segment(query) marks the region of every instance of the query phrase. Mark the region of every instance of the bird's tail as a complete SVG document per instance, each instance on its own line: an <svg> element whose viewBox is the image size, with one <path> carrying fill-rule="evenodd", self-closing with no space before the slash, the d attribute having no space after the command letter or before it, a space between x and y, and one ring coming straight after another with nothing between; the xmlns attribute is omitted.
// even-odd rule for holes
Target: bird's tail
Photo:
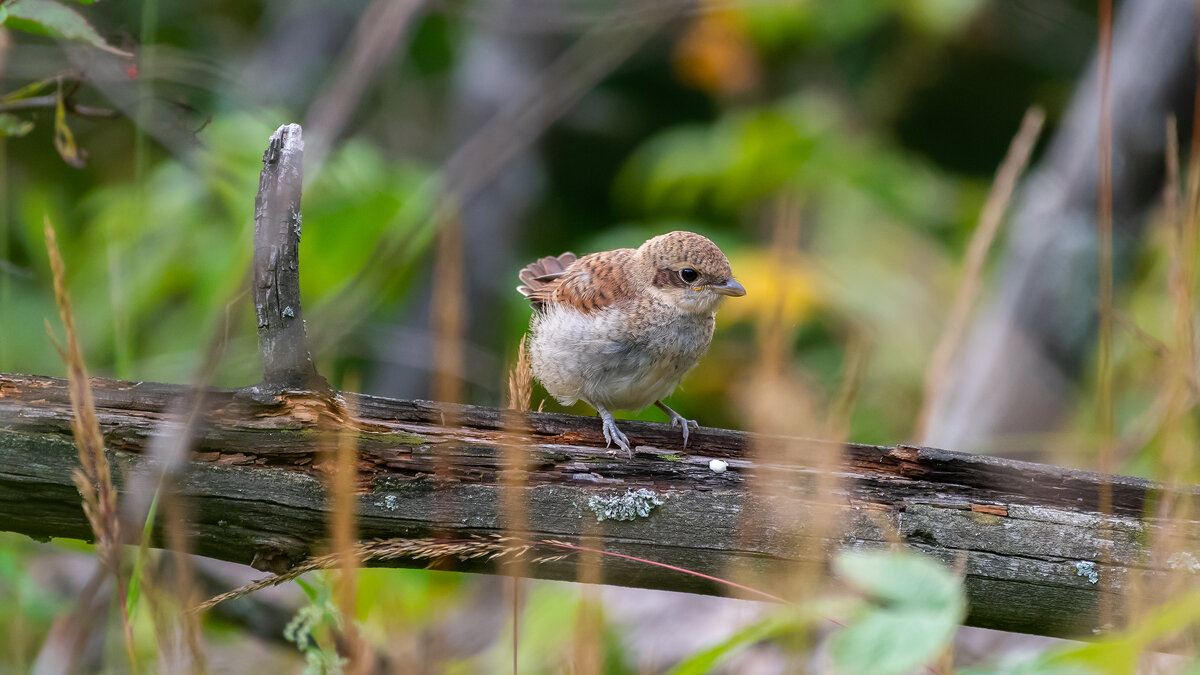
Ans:
<svg viewBox="0 0 1200 675"><path fill-rule="evenodd" d="M550 256L544 257L531 263L521 270L518 275L522 285L518 286L517 290L534 304L535 308L539 307L545 300L546 292L553 283L565 274L566 270L578 257L572 252L566 252L558 256Z"/></svg>

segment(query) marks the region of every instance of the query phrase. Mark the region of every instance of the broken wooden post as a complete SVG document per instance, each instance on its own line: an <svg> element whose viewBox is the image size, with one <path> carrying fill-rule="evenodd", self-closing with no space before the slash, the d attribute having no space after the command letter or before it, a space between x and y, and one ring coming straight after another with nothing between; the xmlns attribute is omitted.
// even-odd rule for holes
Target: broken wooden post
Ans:
<svg viewBox="0 0 1200 675"><path fill-rule="evenodd" d="M253 293L258 329L260 351L264 362L264 379L259 388L267 393L285 390L329 390L329 384L317 373L309 350L301 305L299 278L299 247L302 223L300 209L303 173L302 166L304 144L300 124L289 124L279 127L271 137L264 155L255 207Z"/></svg>

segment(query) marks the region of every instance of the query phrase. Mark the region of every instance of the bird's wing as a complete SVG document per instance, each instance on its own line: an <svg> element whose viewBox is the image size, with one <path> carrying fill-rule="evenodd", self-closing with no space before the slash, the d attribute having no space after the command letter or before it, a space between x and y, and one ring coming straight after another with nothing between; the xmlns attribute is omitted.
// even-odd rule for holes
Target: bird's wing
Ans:
<svg viewBox="0 0 1200 675"><path fill-rule="evenodd" d="M530 299L535 308L540 309L542 304L549 298L554 283L565 275L566 271L577 259L575 253L566 252L558 256L548 256L535 261L521 270L518 275L522 285L517 287L518 292Z"/></svg>
<svg viewBox="0 0 1200 675"><path fill-rule="evenodd" d="M634 249L619 249L588 255L576 260L573 254L564 254L556 258L544 258L526 267L519 275L525 285L518 287L519 291L527 297L538 311L545 311L546 306L553 303L568 306L584 313L589 313L633 296L633 290L627 282L628 277L627 266L634 253ZM569 262L562 264L569 255Z"/></svg>

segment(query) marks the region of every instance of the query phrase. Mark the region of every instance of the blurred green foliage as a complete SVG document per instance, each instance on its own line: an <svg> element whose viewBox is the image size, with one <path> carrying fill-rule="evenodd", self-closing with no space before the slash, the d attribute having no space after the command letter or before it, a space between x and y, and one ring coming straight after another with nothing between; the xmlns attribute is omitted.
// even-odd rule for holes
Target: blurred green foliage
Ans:
<svg viewBox="0 0 1200 675"><path fill-rule="evenodd" d="M908 672L923 663L932 662L949 643L957 627L965 616L966 600L961 581L946 569L928 558L910 553L854 552L841 555L835 563L835 569L852 586L866 593L875 603L858 612L856 619L833 639L831 651L839 672L883 675Z"/></svg>
<svg viewBox="0 0 1200 675"><path fill-rule="evenodd" d="M1032 6L977 0L847 0L836 2L723 2L680 19L552 124L537 148L543 182L519 225L510 272L494 283L508 289L524 260L570 249L580 253L631 245L673 228L699 231L721 244L750 293L722 309L715 345L670 404L705 425L743 427L745 394L737 387L758 360L763 325L780 316L787 336L793 378L827 402L846 376L848 344L867 344L868 363L851 422L852 440L890 444L908 439L922 393L922 376L961 272L963 252L994 170L1027 104L1045 104L1053 123L1085 61L1094 33L1091 2L1059 0ZM242 387L259 377L247 283L256 180L266 139L278 124L303 118L344 61L343 44L323 33L288 52L286 27L312 13L348 34L366 3L223 2L68 5L47 0L21 0L0 5L11 43L2 56L22 67L0 70L0 103L54 95L54 107L0 112L0 371L63 374L43 321L55 316L41 227L47 217L59 230L84 351L93 372L138 380L192 382L210 344L224 346L214 383ZM428 8L371 84L322 166L307 169L301 285L319 367L331 379L373 368L371 329L421 307L434 239L440 165L460 140L452 129L466 55L489 25L470 2ZM909 554L843 557L837 570L856 592L849 601L772 613L676 665L676 673L710 672L753 644L812 629L835 612L846 625L830 643L837 672L902 672L940 658L964 612L962 585L944 568ZM357 619L371 644L411 661L480 590L478 580L438 571L362 570ZM615 625L584 590L534 584L520 609L519 659L524 673L561 672L571 664L584 616L596 626L604 673L639 672ZM53 620L72 610L72 597L39 574L38 561L85 545L44 545L0 534L0 672L20 672L32 661ZM1155 642L1198 619L1182 605L1166 608L1157 624L1085 647L1066 647L1017 664L977 672L1104 672L1133 664ZM1155 229L1119 302L1137 323L1158 338L1170 334L1170 239ZM108 83L87 83L69 96L57 74L71 66L63 44L37 34L143 53L122 72L143 98L119 101ZM1161 392L1161 361L1136 338L1120 333L1116 348L1119 418L1131 426ZM328 585L315 575L290 647L276 647L270 663L301 668L304 652L330 670ZM525 301L508 292L480 350L495 355L494 389L477 392L478 402L493 403L530 313ZM507 621L486 649L442 663L448 673L504 672L510 662L513 625ZM107 119L68 114L75 97L87 105L115 107L148 123L166 115L179 142L165 146L124 116ZM1152 433L1129 453L1128 470L1151 476L1158 470L1164 439ZM1065 447L1089 445L1093 394L1085 383ZM799 214L798 244L785 256L773 244L780 209L791 204ZM210 619L205 636L221 651L242 655L244 635ZM567 42L530 15L524 40L550 51ZM154 663L152 612L139 602L135 618L146 663ZM85 164L81 170L66 163L65 127ZM613 3L564 3L570 11L612 10ZM1092 457L1081 450L1063 463L1086 464ZM277 50L288 63L267 68Z"/></svg>
<svg viewBox="0 0 1200 675"><path fill-rule="evenodd" d="M54 0L13 0L0 7L0 19L5 27L26 32L80 41L105 50L113 50L106 41L86 19L77 11ZM84 4L91 4L92 0L76 0Z"/></svg>
<svg viewBox="0 0 1200 675"><path fill-rule="evenodd" d="M227 337L230 348L214 381L237 387L254 382L258 374L254 323L248 320L247 277L253 231L253 205L263 141L274 129L241 114L217 117L207 129L205 147L186 162L171 159L154 166L142 184L123 182L97 187L76 204L63 201L59 185L32 182L21 187L20 210L9 244L12 258L23 262L33 274L8 280L0 321L5 326L6 360L0 369L59 374L63 369L45 337L42 318L54 315L40 226L42 214L65 230L62 244L85 352L96 369L131 378L173 382L191 380L201 352L213 337ZM427 221L427 202L419 197L431 174L414 162L387 162L367 142L352 140L341 145L305 190L302 289L315 311L344 289L375 251L362 241L378 242L421 228ZM377 303L395 302L400 290L393 287L391 293L377 296ZM236 330L219 336L216 332L226 319ZM389 271L401 278L408 270L393 268Z"/></svg>

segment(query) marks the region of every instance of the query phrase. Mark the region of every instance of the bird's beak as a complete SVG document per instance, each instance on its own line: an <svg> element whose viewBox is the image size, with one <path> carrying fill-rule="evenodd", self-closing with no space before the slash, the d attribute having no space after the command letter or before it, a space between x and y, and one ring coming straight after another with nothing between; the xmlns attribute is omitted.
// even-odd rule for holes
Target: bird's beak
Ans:
<svg viewBox="0 0 1200 675"><path fill-rule="evenodd" d="M714 284L709 287L719 294L732 297L740 297L746 295L746 289L737 281L733 279L729 279L720 284Z"/></svg>

